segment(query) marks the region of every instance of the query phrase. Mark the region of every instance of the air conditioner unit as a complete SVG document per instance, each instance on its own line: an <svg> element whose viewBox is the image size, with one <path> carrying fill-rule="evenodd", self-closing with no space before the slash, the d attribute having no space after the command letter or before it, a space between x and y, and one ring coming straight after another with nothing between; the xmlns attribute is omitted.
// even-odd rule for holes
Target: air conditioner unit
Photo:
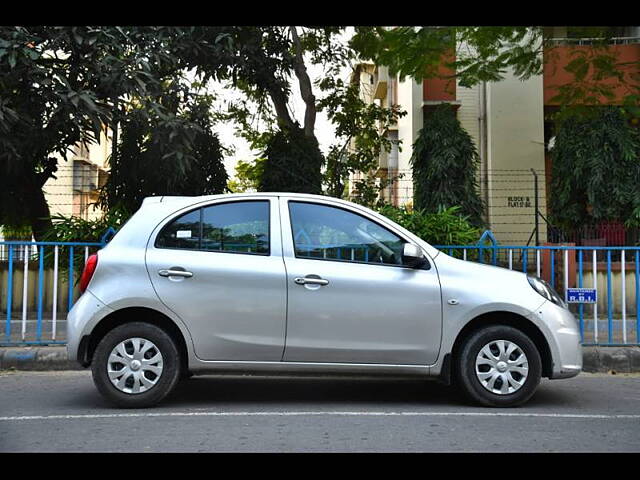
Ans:
<svg viewBox="0 0 640 480"><path fill-rule="evenodd" d="M99 184L99 170L98 166L87 161L76 159L73 163L73 190L76 191L86 193L96 190Z"/></svg>

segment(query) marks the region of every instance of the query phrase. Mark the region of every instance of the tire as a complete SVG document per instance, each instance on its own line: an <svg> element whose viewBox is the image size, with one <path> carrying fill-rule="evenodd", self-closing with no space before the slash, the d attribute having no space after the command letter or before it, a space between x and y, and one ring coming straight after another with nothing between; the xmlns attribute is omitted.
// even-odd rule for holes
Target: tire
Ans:
<svg viewBox="0 0 640 480"><path fill-rule="evenodd" d="M181 371L180 358L176 345L170 336L163 330L151 324L140 322L131 322L115 328L106 334L99 343L94 354L92 364L92 376L97 389L110 403L122 408L143 408L153 406L165 398L175 387L179 379ZM120 357L123 362L113 360ZM109 368L112 373L113 381L110 377Z"/></svg>
<svg viewBox="0 0 640 480"><path fill-rule="evenodd" d="M519 329L503 325L493 325L475 331L465 341L455 360L455 376L457 385L469 399L484 406L497 407L512 407L521 405L532 397L540 382L542 368L540 355L533 341Z"/></svg>

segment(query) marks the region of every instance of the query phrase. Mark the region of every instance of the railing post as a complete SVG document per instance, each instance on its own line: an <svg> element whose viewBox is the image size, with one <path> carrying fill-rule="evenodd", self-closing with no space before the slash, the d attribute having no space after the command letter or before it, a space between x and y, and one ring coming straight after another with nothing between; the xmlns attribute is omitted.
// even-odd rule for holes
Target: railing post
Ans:
<svg viewBox="0 0 640 480"><path fill-rule="evenodd" d="M42 244L39 249L38 276L37 318L36 339L39 343L41 341L42 331L42 310L44 278L44 247Z"/></svg>
<svg viewBox="0 0 640 480"><path fill-rule="evenodd" d="M23 281L23 293L22 316L22 320L21 337L24 342L26 335L27 306L28 298L27 294L28 290L28 266L29 246L25 244L24 247L24 258Z"/></svg>
<svg viewBox="0 0 640 480"><path fill-rule="evenodd" d="M613 314L612 309L613 305L612 294L612 285L611 262L611 250L607 248L607 306L608 328L608 342L612 344L613 334Z"/></svg>
<svg viewBox="0 0 640 480"><path fill-rule="evenodd" d="M636 343L640 344L640 286L640 250L635 250L635 295L636 317Z"/></svg>
<svg viewBox="0 0 640 480"><path fill-rule="evenodd" d="M626 280L625 255L625 251L623 248L621 251L621 283L622 319L623 339L623 343L627 344L626 319Z"/></svg>
<svg viewBox="0 0 640 480"><path fill-rule="evenodd" d="M54 250L54 264L53 281L52 318L52 340L56 340L57 320L57 306L58 284L58 269L59 253L59 249L58 245L55 245Z"/></svg>
<svg viewBox="0 0 640 480"><path fill-rule="evenodd" d="M9 245L8 252L8 275L7 298L7 316L6 320L5 333L7 342L9 342L11 337L11 323L12 311L13 289L13 245Z"/></svg>
<svg viewBox="0 0 640 480"><path fill-rule="evenodd" d="M539 196L538 185L538 175L532 167L531 171L534 176L534 205L535 211L534 215L535 215L534 221L535 229L535 245L539 247L539 218L538 214L539 210L539 201L538 194Z"/></svg>
<svg viewBox="0 0 640 480"><path fill-rule="evenodd" d="M73 265L74 267L73 253L74 249L73 246L69 246L69 269L68 292L68 308L67 312L69 312L73 305L73 279L74 281L73 274Z"/></svg>

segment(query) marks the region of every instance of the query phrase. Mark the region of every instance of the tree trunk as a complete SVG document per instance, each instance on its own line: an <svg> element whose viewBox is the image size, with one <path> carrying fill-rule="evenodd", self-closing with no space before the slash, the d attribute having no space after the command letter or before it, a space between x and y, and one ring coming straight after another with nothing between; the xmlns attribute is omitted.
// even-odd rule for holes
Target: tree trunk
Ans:
<svg viewBox="0 0 640 480"><path fill-rule="evenodd" d="M50 216L50 210L41 186L36 178L32 178L25 186L26 193L25 198L27 202L26 209L28 213L33 235L36 241L43 241L44 235L47 231L51 229L53 225Z"/></svg>
<svg viewBox="0 0 640 480"><path fill-rule="evenodd" d="M294 70L299 82L299 86L302 98L306 105L304 123L304 132L307 137L315 137L314 133L316 117L316 112L315 97L313 94L312 86L304 61L301 43L295 26L291 26L290 29L295 47L295 51Z"/></svg>

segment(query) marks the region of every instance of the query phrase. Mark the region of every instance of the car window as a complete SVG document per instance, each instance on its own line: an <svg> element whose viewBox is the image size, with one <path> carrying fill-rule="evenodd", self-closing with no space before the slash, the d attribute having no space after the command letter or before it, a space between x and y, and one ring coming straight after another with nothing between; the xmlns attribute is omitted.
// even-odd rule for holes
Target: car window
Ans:
<svg viewBox="0 0 640 480"><path fill-rule="evenodd" d="M269 201L251 201L222 204L203 208L202 225L202 250L266 254L269 252Z"/></svg>
<svg viewBox="0 0 640 480"><path fill-rule="evenodd" d="M299 202L290 202L289 206L294 244L296 257L393 265L402 265L402 252L405 241L388 230L362 216L343 209L330 206Z"/></svg>
<svg viewBox="0 0 640 480"><path fill-rule="evenodd" d="M200 209L189 212L181 216L163 228L156 241L156 247L167 248L194 249L198 249L200 240Z"/></svg>
<svg viewBox="0 0 640 480"><path fill-rule="evenodd" d="M209 206L191 211L179 217L165 226L158 236L156 242L156 247L163 248L174 248L238 253L261 254L269 254L269 201L243 201Z"/></svg>

